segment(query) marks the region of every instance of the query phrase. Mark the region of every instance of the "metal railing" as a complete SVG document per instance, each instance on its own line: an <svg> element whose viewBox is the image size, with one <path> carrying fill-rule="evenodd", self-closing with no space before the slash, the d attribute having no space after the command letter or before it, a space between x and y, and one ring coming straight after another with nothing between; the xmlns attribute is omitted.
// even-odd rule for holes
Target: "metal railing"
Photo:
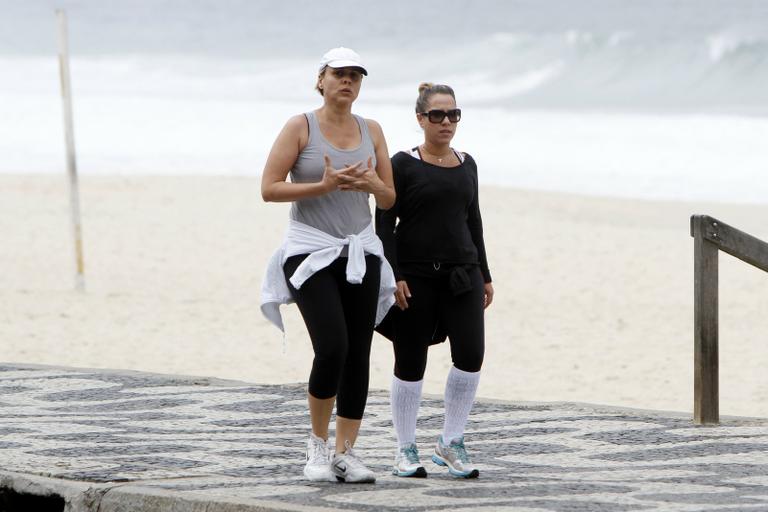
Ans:
<svg viewBox="0 0 768 512"><path fill-rule="evenodd" d="M719 369L718 344L718 251L723 251L768 273L768 243L760 240L707 215L692 215L691 220L691 235L694 239L694 416L694 422L698 424L719 424Z"/></svg>

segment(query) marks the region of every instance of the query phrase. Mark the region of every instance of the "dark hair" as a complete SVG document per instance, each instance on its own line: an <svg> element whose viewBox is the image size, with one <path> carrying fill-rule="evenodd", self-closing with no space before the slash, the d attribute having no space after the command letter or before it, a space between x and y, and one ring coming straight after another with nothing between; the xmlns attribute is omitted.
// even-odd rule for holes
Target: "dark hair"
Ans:
<svg viewBox="0 0 768 512"><path fill-rule="evenodd" d="M420 113L425 112L432 96L436 94L448 94L455 100L455 94L452 88L448 85L428 83L429 82L424 82L419 85L419 95L416 102L416 113Z"/></svg>

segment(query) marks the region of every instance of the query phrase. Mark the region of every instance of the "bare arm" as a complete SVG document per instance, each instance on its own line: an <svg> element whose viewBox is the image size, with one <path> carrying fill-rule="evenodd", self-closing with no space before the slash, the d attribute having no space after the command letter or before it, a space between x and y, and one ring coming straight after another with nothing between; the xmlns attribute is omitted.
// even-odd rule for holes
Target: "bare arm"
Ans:
<svg viewBox="0 0 768 512"><path fill-rule="evenodd" d="M322 182L303 184L286 183L287 177L308 137L308 132L304 115L297 115L288 120L273 144L263 171L261 188L263 201L275 201L284 202L319 195L325 192L322 186Z"/></svg>
<svg viewBox="0 0 768 512"><path fill-rule="evenodd" d="M288 202L310 197L320 196L334 190L339 186L339 176L356 172L362 164L362 162L337 170L333 169L327 156L325 160L325 172L321 181L312 183L291 183L286 181L289 172L295 163L301 150L306 146L308 139L308 129L305 115L298 115L291 118L285 125L275 141L268 157L263 171L261 188L263 200L269 202Z"/></svg>

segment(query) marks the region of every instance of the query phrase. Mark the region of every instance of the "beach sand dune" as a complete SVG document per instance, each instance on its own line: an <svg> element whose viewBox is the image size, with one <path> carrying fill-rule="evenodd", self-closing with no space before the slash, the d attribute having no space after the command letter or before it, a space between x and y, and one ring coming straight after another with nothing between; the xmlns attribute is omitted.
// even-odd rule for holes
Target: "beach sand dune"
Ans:
<svg viewBox="0 0 768 512"><path fill-rule="evenodd" d="M74 267L66 183L63 177L2 175L0 187L0 361L125 369L212 376L267 383L306 381L311 363L310 343L295 306L283 307L287 330L285 355L281 333L263 319L258 307L262 268L284 233L289 205L262 203L257 178L211 177L84 177L81 182L87 293L74 292ZM640 201L483 187L481 205L496 299L487 313L486 357L479 395L514 400L577 401L679 411L692 411L693 337L693 248L688 219L692 213L706 213L767 240L768 206ZM724 254L720 257L721 413L768 417L768 349L768 275ZM393 358L390 344L376 334L372 356L371 387L388 388ZM424 391L440 394L450 361L447 345L432 348Z"/></svg>

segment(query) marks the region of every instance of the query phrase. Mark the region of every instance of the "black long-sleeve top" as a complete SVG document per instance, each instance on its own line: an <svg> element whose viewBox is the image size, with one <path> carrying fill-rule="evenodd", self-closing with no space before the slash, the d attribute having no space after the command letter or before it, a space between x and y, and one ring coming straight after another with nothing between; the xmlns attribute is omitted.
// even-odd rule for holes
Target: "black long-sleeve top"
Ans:
<svg viewBox="0 0 768 512"><path fill-rule="evenodd" d="M376 230L383 243L385 254L394 271L397 280L402 280L406 274L423 274L420 270L437 263L450 267L454 265L479 265L485 282L491 282L483 236L482 220L479 207L477 166L471 155L466 155L463 162L457 167L446 168L427 163L404 152L399 152L391 158L396 196L395 205L387 211L377 210L376 221Z"/></svg>

